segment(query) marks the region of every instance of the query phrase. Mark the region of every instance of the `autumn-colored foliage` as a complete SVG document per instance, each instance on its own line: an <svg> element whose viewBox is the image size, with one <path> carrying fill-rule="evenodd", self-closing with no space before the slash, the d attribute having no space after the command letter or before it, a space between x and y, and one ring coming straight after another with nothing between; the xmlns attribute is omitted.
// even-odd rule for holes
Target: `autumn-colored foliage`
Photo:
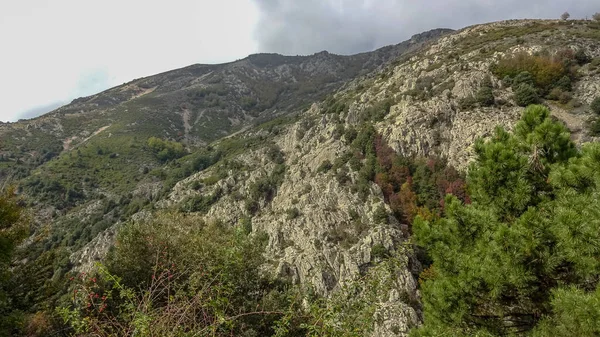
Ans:
<svg viewBox="0 0 600 337"><path fill-rule="evenodd" d="M396 153L383 139L380 135L374 135L373 140L377 166L374 181L381 189L385 199L394 213L403 223L411 224L416 214L439 214L443 207L443 201L446 194L453 194L465 202L469 202L465 181L455 169L447 166L445 161L437 158L420 159L406 158Z"/></svg>

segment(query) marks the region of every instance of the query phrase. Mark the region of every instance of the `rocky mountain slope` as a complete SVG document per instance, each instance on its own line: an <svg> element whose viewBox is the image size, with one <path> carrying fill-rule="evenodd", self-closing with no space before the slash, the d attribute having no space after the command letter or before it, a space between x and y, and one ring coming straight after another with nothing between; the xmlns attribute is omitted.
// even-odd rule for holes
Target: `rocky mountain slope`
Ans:
<svg viewBox="0 0 600 337"><path fill-rule="evenodd" d="M83 144L94 136L100 134L121 137L126 133L142 137L153 136L181 141L188 145L202 145L276 116L307 107L337 89L347 81L368 73L388 63L408 51L418 49L420 45L451 31L439 29L413 36L410 40L370 52L347 56L331 54L325 51L309 56L284 56L276 54L255 54L231 63L215 65L195 65L135 80L97 94L76 99L69 104L38 118L0 125L0 134L3 139L1 151L4 158L30 160L34 158L42 161ZM39 157L36 152L47 151Z"/></svg>
<svg viewBox="0 0 600 337"><path fill-rule="evenodd" d="M515 89L493 70L497 62L518 55L560 55L566 49L581 52L590 59L577 66L568 100L543 99L554 115L571 129L577 144L596 140L586 127L591 117L588 106L600 91L600 32L598 24L582 21L519 20L478 25L442 36L443 30L416 37L410 42L375 52L348 57L322 53L307 57L285 57L277 55L254 55L227 65L191 67L135 81L88 98L80 99L41 118L2 127L1 138L12 140L2 150L5 155L42 133L54 139L61 155L30 172L21 172L25 191L37 199L38 218L51 223L50 232L32 239L29 244L44 243L44 250L61 249L61 268L89 269L93 262L104 257L122 220L142 221L158 209L176 209L213 222L250 227L252 231L268 233L266 271L294 283L309 284L322 296L331 296L370 270L375 270L389 253L397 257L400 264L375 276L386 280L377 291L373 336L404 336L423 319L419 301L418 276L423 269L413 248L406 220L396 215L379 181L361 179L370 157L356 153L357 141L369 127L403 157L446 158L449 165L465 171L472 156L474 139L489 136L498 124L511 129L523 110L515 100ZM215 142L187 156L161 165L149 150L143 157L138 154L149 135L199 145ZM72 194L75 201L60 208L53 204L51 180L66 186L56 192L64 199ZM85 191L69 190L65 182L69 171L84 179ZM121 176L124 182L117 188L110 185L118 171L135 164L134 174ZM492 104L477 100L482 87L491 88ZM256 119L284 116L251 128ZM34 157L39 145L33 143L26 153ZM128 151L120 149L126 134ZM80 172L98 170L89 176ZM109 146L112 137L119 141ZM107 173L105 181L97 177Z"/></svg>
<svg viewBox="0 0 600 337"><path fill-rule="evenodd" d="M277 164L269 160L269 147L249 151L233 158L242 167L228 170L211 186L202 183L216 174L213 168L193 175L177 184L167 199L159 203L161 208L183 203L194 196L211 194L217 188L223 196L205 213L207 221L218 220L235 224L249 216L253 229L269 233L268 250L278 274L290 278L295 282L309 282L321 293L327 294L358 275L374 261L373 247L382 246L389 250L404 251L409 238L398 220L391 216L388 222L380 223L374 214L379 206L385 206L390 215L392 210L385 203L381 189L375 184L371 185L366 199L361 199L351 186L358 184L358 173L347 164L325 173L319 170L323 162L335 162L351 149L339 130L347 130L360 124L365 111L383 101L391 100L391 106L387 115L374 123L375 128L397 152L407 155L429 156L434 155L446 157L451 165L465 170L471 156L475 138L489 136L497 124L511 129L523 110L514 102L512 89L492 74L491 65L504 57L523 52L531 54L545 50L552 54L565 48L582 49L591 57L600 58L600 36L584 23L569 25L559 22L537 21L512 21L470 27L444 37L420 51L404 56L401 61L381 71L373 78L357 80L335 95L335 99L348 107L339 113L330 109L331 103L315 104L295 122L283 126L274 133L263 133L281 150L286 171L274 197L260 206L260 212L253 214L249 213L245 204L256 181L272 173ZM382 320L374 335L403 335L420 320L416 275L421 267L409 252L403 268L394 275L396 284L381 299ZM588 64L580 68L580 76L574 87L572 101L565 104L547 101L554 117L562 121L572 130L574 139L579 143L594 140L584 126L592 116L587 107L600 91L600 73L597 67ZM491 77L496 102L493 106L464 108L458 103L479 91L486 76ZM349 184L336 178L345 168L348 173ZM356 213L367 230L356 229ZM242 137L254 137L252 131ZM189 186L204 186L198 190Z"/></svg>

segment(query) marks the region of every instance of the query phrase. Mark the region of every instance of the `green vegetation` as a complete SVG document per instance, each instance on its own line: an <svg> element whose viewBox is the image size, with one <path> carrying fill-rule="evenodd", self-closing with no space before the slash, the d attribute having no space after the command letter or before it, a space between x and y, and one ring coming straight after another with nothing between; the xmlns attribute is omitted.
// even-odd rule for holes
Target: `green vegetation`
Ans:
<svg viewBox="0 0 600 337"><path fill-rule="evenodd" d="M295 207L286 210L286 218L289 220L295 219L301 215L300 211L296 208Z"/></svg>
<svg viewBox="0 0 600 337"><path fill-rule="evenodd" d="M16 247L28 234L28 230L22 208L19 204L19 201L12 189L3 190L0 196L0 336L8 336L17 325L20 319L20 314L12 305L13 298L10 289L13 285L10 281L12 276L12 271L9 267L14 257L14 251Z"/></svg>
<svg viewBox="0 0 600 337"><path fill-rule="evenodd" d="M328 160L324 160L319 166L317 169L317 173L325 173L329 171L333 166L333 164Z"/></svg>
<svg viewBox="0 0 600 337"><path fill-rule="evenodd" d="M569 103L572 99L572 83L578 79L578 66L591 62L591 58L582 50L561 49L552 56L547 54L533 55L522 53L501 60L491 67L491 71L506 84L511 85L515 94L515 100L517 104L524 107L539 102L540 96L548 99L558 101L563 104Z"/></svg>
<svg viewBox="0 0 600 337"><path fill-rule="evenodd" d="M252 184L250 185L248 199L246 200L245 209L251 214L255 214L260 208L260 202L263 201L267 203L271 201L275 195L279 186L282 182L286 171L286 166L282 164L277 164L274 168L271 173L267 176L262 177L258 179Z"/></svg>
<svg viewBox="0 0 600 337"><path fill-rule="evenodd" d="M452 195L446 198L444 215L438 219L416 218L413 227L417 243L426 249L433 262L421 276L423 299L425 311L425 326L414 331L413 336L467 335L490 336L530 333L536 336L595 336L600 332L597 301L600 260L599 239L600 211L599 204L594 202L600 195L600 146L590 143L578 151L570 140L568 131L563 125L550 119L548 110L542 106L529 106L512 134L499 127L489 142L479 140L476 145L477 160L469 170L468 183L472 203L465 204Z"/></svg>
<svg viewBox="0 0 600 337"><path fill-rule="evenodd" d="M365 196L371 182L376 183L382 190L385 202L388 203L394 215L405 224L410 225L417 214L438 214L442 211L444 197L447 193L455 195L464 201L468 201L465 184L460 174L454 169L446 165L445 160L433 157L429 158L409 158L398 155L394 150L387 145L380 135L377 135L372 126L364 125L351 146L357 151L353 158L359 156L365 159L359 169L359 176L353 191ZM376 222L383 221L384 210L378 210ZM387 222L387 213L384 220Z"/></svg>
<svg viewBox="0 0 600 337"><path fill-rule="evenodd" d="M286 299L279 295L284 288L282 284L274 283L259 275L259 267L263 262L264 236L248 236L239 228L227 228L219 224L205 224L193 217L174 214L162 214L150 222L132 223L121 229L116 246L107 259L106 265L97 269L97 274L75 274L72 279L73 295L64 299L65 305L58 311L73 333L80 335L100 335L123 336L131 335L152 336L209 335L216 336L245 333L270 336L273 332L271 326L278 317L276 310L286 305Z"/></svg>
<svg viewBox="0 0 600 337"><path fill-rule="evenodd" d="M164 162L175 159L181 157L185 154L185 149L181 143L165 140L156 137L152 137L148 139L147 145L160 161Z"/></svg>
<svg viewBox="0 0 600 337"><path fill-rule="evenodd" d="M590 106L592 112L596 114L596 115L600 115L600 96L598 97L596 97L592 102Z"/></svg>
<svg viewBox="0 0 600 337"><path fill-rule="evenodd" d="M307 287L293 286L282 281L270 279L260 272L260 267L265 261L262 254L267 238L260 234L248 235L243 223L233 228L216 223L207 225L196 217L170 213L156 215L154 220L126 224L118 235L117 244L108 257L104 265L98 265L92 273L81 273L70 277L70 293L61 300L62 306L56 311L62 320L38 322L38 329L48 334L54 328L80 336L159 336L205 335L216 336L363 336L374 328L377 302L390 295L398 268L406 268L406 263L399 253L378 245L372 247L371 256L378 261L360 278L347 283L326 300ZM407 294L400 294L411 304L417 300Z"/></svg>
<svg viewBox="0 0 600 337"><path fill-rule="evenodd" d="M488 86L482 86L477 93L475 97L477 102L482 106L484 106L488 107L493 105L494 103L494 97L492 87Z"/></svg>
<svg viewBox="0 0 600 337"><path fill-rule="evenodd" d="M539 99L537 91L534 87L526 83L522 83L516 88L514 97L517 104L523 107L533 104L538 103Z"/></svg>
<svg viewBox="0 0 600 337"><path fill-rule="evenodd" d="M508 76L515 79L512 86L518 86L522 83L532 84L541 89L547 91L564 76L570 74L561 61L547 57L537 56L532 56L524 53L515 55L511 57L503 59L492 67L492 71L499 79ZM516 81L523 77L530 77L526 80ZM525 71L528 76L523 76Z"/></svg>

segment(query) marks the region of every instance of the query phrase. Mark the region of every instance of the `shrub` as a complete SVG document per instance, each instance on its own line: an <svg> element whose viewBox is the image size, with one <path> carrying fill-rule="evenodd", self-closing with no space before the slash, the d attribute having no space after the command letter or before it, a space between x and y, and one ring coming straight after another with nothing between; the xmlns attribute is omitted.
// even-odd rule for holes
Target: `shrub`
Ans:
<svg viewBox="0 0 600 337"><path fill-rule="evenodd" d="M595 137L600 136L600 118L598 118L591 122L591 123L589 127L590 135Z"/></svg>
<svg viewBox="0 0 600 337"><path fill-rule="evenodd" d="M277 145L273 144L269 148L267 152L267 157L273 162L277 164L283 164L285 160L284 161L284 157L283 153Z"/></svg>
<svg viewBox="0 0 600 337"><path fill-rule="evenodd" d="M344 141L346 145L350 145L354 140L357 136L358 134L356 130L353 126L349 126L349 127L345 129L344 137Z"/></svg>
<svg viewBox="0 0 600 337"><path fill-rule="evenodd" d="M550 100L557 101L559 100L560 96L563 92L562 90L558 88L553 88L555 89L552 89L546 97L546 98Z"/></svg>
<svg viewBox="0 0 600 337"><path fill-rule="evenodd" d="M534 80L531 74L527 71L524 71L516 75L512 82L512 88L516 88L522 84L528 84L532 86L534 86Z"/></svg>
<svg viewBox="0 0 600 337"><path fill-rule="evenodd" d="M371 259L383 259L389 257L389 252L386 247L379 243L380 244L375 244L371 249Z"/></svg>
<svg viewBox="0 0 600 337"><path fill-rule="evenodd" d="M600 115L600 96L598 97L596 97L592 102L590 106L592 112L596 114Z"/></svg>
<svg viewBox="0 0 600 337"><path fill-rule="evenodd" d="M175 159L181 157L185 154L185 150L182 144L177 142L165 140L155 137L150 137L147 142L147 144L150 149L156 156L159 160L164 162Z"/></svg>
<svg viewBox="0 0 600 337"><path fill-rule="evenodd" d="M158 214L152 221L126 224L119 232L117 239L118 243L109 254L106 267L99 265L95 274L87 275L83 273L70 279L74 288L68 305L57 310L67 325L71 325L73 336L123 336L127 335L160 336L205 335L208 330L212 336L243 335L251 330L256 335L272 335L271 327L281 315L265 312L285 309L277 297L279 285L261 276L260 267L265 261L262 255L266 241L264 235L248 236L236 228L223 226L218 223L205 225L198 218L173 214Z"/></svg>
<svg viewBox="0 0 600 337"><path fill-rule="evenodd" d="M571 93L566 91L564 92L562 92L559 96L559 102L563 104L565 104L569 103L572 99L573 97Z"/></svg>
<svg viewBox="0 0 600 337"><path fill-rule="evenodd" d="M583 65L588 63L592 61L591 57L587 55L583 49L578 49L576 53L575 51L574 57L575 61L580 65Z"/></svg>
<svg viewBox="0 0 600 337"><path fill-rule="evenodd" d="M547 99L558 101L563 104L565 104L569 103L572 99L572 95L571 93L567 91L563 91L563 90L559 88L555 88L547 95Z"/></svg>
<svg viewBox="0 0 600 337"><path fill-rule="evenodd" d="M490 68L492 72L497 78L504 78L508 76L515 79L513 83L513 89L523 83L527 83L541 89L546 92L550 90L554 85L558 81L564 76L569 74L568 70L560 60L554 59L548 56L533 56L526 53L520 53L513 56L501 60ZM529 72L531 79L525 74L520 73ZM520 75L524 78L515 78Z"/></svg>
<svg viewBox="0 0 600 337"><path fill-rule="evenodd" d="M290 220L297 218L299 215L300 217L300 212L297 208L293 207L295 208L287 209L286 212L286 217L289 221Z"/></svg>
<svg viewBox="0 0 600 337"><path fill-rule="evenodd" d="M200 195L191 197L186 200L181 207L182 212L196 212L205 213L209 211L212 205L218 201L221 198L220 191L214 193L209 195Z"/></svg>
<svg viewBox="0 0 600 337"><path fill-rule="evenodd" d="M571 91L572 89L572 84L571 80L568 76L564 76L556 83L555 88L559 88L563 90L564 91Z"/></svg>
<svg viewBox="0 0 600 337"><path fill-rule="evenodd" d="M378 224L387 224L389 220L387 211L383 205L379 205L375 211L373 217L374 221Z"/></svg>
<svg viewBox="0 0 600 337"><path fill-rule="evenodd" d="M475 97L476 101L482 106L492 106L494 103L494 97L493 92L491 87L487 86L484 86L480 88Z"/></svg>
<svg viewBox="0 0 600 337"><path fill-rule="evenodd" d="M462 110L467 110L473 108L476 104L477 103L477 99L472 95L470 95L463 98L458 101L459 108Z"/></svg>
<svg viewBox="0 0 600 337"><path fill-rule="evenodd" d="M528 84L522 84L515 90L515 100L518 105L524 107L533 104L538 103L539 99L537 92L535 88Z"/></svg>
<svg viewBox="0 0 600 337"><path fill-rule="evenodd" d="M328 160L324 160L321 164L317 169L317 173L325 173L329 171L333 166L331 162Z"/></svg>
<svg viewBox="0 0 600 337"><path fill-rule="evenodd" d="M332 135L333 139L338 140L344 135L345 131L345 127L343 123L338 123L332 133Z"/></svg>

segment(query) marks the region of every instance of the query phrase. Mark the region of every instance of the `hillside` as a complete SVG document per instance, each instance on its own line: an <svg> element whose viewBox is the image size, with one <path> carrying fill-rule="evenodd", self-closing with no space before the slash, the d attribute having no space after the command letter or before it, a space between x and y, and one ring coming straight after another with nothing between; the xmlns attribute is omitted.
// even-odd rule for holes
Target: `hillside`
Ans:
<svg viewBox="0 0 600 337"><path fill-rule="evenodd" d="M426 251L414 245L413 219L433 220L444 216L444 196L449 192L466 204L470 203L465 177L466 168L479 156L475 140L481 137L494 139L496 125L512 131L530 102L548 106L552 120L567 126L576 145L598 141L595 118L589 107L600 92L600 28L597 22L522 20L478 25L453 32L438 30L419 35L406 42L370 53L342 57L326 53L293 57L262 53L225 65L197 65L138 80L74 102L36 119L0 126L4 175L18 183L37 223L34 233L24 246L20 268L26 271L17 293L24 296L19 308L36 312L60 302L67 272L93 271L93 262L111 257L109 248L119 241L119 229L132 227L159 240L183 239L197 223L241 229L257 236L267 234L261 270L278 282L311 288L310 294L328 299L324 305L332 314L308 313L323 318L319 326L323 335L351 335L340 331L356 331L356 335L405 336L425 320L421 288L424 268L433 264ZM175 213L172 228L142 226ZM177 151L181 143L188 152L161 159L161 151ZM161 141L148 142L149 137L160 137ZM172 230L172 238L161 234ZM521 94L531 87L532 95Z"/></svg>

